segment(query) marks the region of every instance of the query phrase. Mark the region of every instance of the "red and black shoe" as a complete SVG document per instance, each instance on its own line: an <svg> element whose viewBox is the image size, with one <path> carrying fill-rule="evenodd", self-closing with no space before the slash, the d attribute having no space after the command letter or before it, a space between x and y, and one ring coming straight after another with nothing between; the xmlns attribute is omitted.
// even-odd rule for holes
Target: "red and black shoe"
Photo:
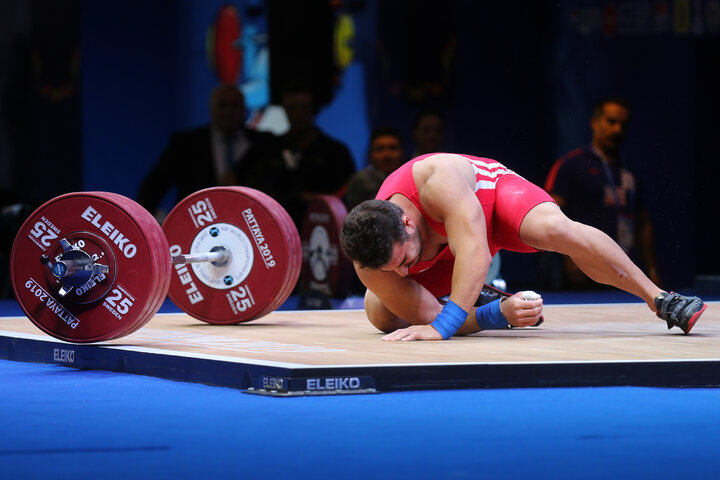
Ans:
<svg viewBox="0 0 720 480"><path fill-rule="evenodd" d="M685 334L688 334L706 308L707 307L699 297L688 297L672 292L668 293L662 292L654 298L654 303L657 310L657 316L666 321L669 330L674 326L676 326L683 330Z"/></svg>
<svg viewBox="0 0 720 480"><path fill-rule="evenodd" d="M483 288L475 304L476 307L482 306L492 302L499 299L506 298L512 296L510 293L503 291L492 286L487 284L484 284ZM541 316L537 323L532 326L536 327L542 324L545 319Z"/></svg>

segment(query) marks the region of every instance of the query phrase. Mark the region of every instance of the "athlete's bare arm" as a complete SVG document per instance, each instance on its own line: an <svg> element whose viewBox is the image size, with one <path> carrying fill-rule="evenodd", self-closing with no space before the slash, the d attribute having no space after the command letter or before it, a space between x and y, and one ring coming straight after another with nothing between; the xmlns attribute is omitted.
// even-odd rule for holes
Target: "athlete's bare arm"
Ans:
<svg viewBox="0 0 720 480"><path fill-rule="evenodd" d="M418 190L421 205L427 214L443 223L446 231L448 244L455 258L452 280L450 299L466 311L471 310L483 287L492 259L488 244L484 213L475 193L475 175L472 168L464 158L453 155L437 155L417 164L413 172Z"/></svg>
<svg viewBox="0 0 720 480"><path fill-rule="evenodd" d="M413 174L420 198L421 205L426 214L443 223L447 234L447 242L455 258L450 299L470 314L458 333L462 335L479 331L474 315L475 310L473 306L481 291L491 262L483 210L474 193L475 177L473 169L464 159L455 155L436 155L416 164L413 169ZM407 276L407 267L399 263L388 265L393 270L355 268L361 280L372 294L366 295L366 311L371 322L381 330L394 332L385 336L384 340L437 340L443 338L430 324L442 310L442 306L429 291ZM513 296L501 310L512 325L524 326L526 320L519 320L527 306L519 296ZM409 228L419 228L416 224L408 223Z"/></svg>

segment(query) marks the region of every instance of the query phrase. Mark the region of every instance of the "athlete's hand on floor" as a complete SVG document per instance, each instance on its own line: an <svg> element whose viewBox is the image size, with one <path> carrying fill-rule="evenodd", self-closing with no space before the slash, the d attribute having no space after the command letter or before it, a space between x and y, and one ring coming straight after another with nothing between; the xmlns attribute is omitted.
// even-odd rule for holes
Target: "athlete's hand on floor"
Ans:
<svg viewBox="0 0 720 480"><path fill-rule="evenodd" d="M382 337L382 340L387 341L402 341L425 340L442 340L442 337L438 331L430 325L414 325L409 327L397 330Z"/></svg>
<svg viewBox="0 0 720 480"><path fill-rule="evenodd" d="M510 325L517 327L524 327L536 325L542 315L543 302L542 298L535 300L523 300L521 291L509 297L500 304L501 311Z"/></svg>

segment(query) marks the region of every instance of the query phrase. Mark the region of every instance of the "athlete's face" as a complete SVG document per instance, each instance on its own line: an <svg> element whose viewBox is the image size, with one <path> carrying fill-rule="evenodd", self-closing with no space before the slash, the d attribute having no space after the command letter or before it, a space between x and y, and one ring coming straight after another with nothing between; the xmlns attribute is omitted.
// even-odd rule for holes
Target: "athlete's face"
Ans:
<svg viewBox="0 0 720 480"><path fill-rule="evenodd" d="M593 131L593 142L597 148L604 152L616 152L620 147L626 135L630 115L628 110L622 106L614 103L608 103L603 106L602 113L591 120L591 127Z"/></svg>
<svg viewBox="0 0 720 480"><path fill-rule="evenodd" d="M409 272L409 268L413 266L419 262L422 256L422 240L418 229L412 229L407 240L401 243L395 243L390 261L384 266L379 269L388 272L394 272L403 277L407 276Z"/></svg>

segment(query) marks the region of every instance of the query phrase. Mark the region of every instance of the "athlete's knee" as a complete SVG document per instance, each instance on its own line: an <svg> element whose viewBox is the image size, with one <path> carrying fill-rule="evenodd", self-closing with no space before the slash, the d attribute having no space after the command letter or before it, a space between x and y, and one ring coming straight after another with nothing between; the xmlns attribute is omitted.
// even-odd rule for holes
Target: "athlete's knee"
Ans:
<svg viewBox="0 0 720 480"><path fill-rule="evenodd" d="M373 326L384 333L390 333L396 330L410 326L409 323L399 318L391 313L385 314L374 311L368 311L366 308L366 312L368 319Z"/></svg>
<svg viewBox="0 0 720 480"><path fill-rule="evenodd" d="M380 300L378 297L368 290L365 296L364 303L366 315L371 324L376 328L382 332L389 333L401 328L409 327L410 324L394 315Z"/></svg>
<svg viewBox="0 0 720 480"><path fill-rule="evenodd" d="M376 317L372 317L368 313L368 318L371 324L376 328L381 331L385 333L390 333L395 331L399 329L405 328L410 326L410 324L399 318L395 316L388 318Z"/></svg>

